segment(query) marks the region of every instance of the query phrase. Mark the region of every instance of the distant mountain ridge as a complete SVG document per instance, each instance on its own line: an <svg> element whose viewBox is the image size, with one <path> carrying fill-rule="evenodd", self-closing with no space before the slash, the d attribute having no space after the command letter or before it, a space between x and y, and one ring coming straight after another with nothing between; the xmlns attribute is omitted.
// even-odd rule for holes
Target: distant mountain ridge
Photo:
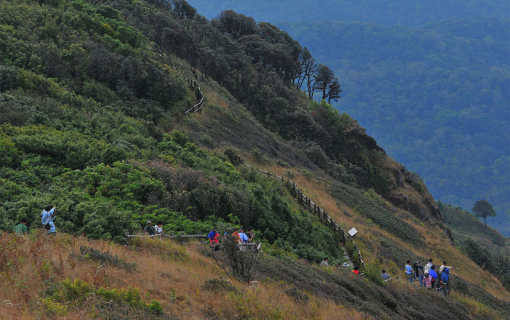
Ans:
<svg viewBox="0 0 510 320"><path fill-rule="evenodd" d="M262 0L256 2L243 0L190 0L191 5L199 9L200 14L212 19L223 10L232 10L253 17L259 21L274 22L278 20L283 20L291 22L310 22L324 20L339 21L346 22L361 21L387 25L419 26L431 21L448 19L453 17L462 18L475 16L494 17L500 19L510 19L510 5L508 1L502 0L487 1L473 0L451 0L447 1L435 0L411 1L399 0L387 1L365 0L358 1L348 0L327 0L305 1L284 0L280 1Z"/></svg>
<svg viewBox="0 0 510 320"><path fill-rule="evenodd" d="M510 23L491 18L467 18L432 22L421 28L380 26L367 23L343 23L324 21L313 23L294 23L278 22L277 24L310 49L317 58L331 66L339 76L343 91L342 99L335 106L356 118L374 136L390 155L421 175L434 196L444 202L462 206L469 211L477 200L484 199L492 203L499 214L489 222L506 235L510 236L510 159L510 137L507 132L510 125L510 66L508 59L510 52L510 41L503 36L510 33ZM322 37L330 39L328 47L323 45Z"/></svg>

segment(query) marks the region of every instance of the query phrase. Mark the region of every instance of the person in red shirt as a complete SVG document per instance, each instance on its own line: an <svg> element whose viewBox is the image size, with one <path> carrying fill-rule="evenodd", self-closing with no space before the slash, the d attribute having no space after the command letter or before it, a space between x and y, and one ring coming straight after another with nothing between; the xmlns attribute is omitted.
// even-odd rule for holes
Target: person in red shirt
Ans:
<svg viewBox="0 0 510 320"><path fill-rule="evenodd" d="M351 272L354 273L357 275L359 275L360 274L359 269L357 266L355 266L353 271Z"/></svg>
<svg viewBox="0 0 510 320"><path fill-rule="evenodd" d="M216 228L214 230L209 233L208 237L210 240L210 245L212 246L216 244L217 245L219 244L219 240L220 236Z"/></svg>

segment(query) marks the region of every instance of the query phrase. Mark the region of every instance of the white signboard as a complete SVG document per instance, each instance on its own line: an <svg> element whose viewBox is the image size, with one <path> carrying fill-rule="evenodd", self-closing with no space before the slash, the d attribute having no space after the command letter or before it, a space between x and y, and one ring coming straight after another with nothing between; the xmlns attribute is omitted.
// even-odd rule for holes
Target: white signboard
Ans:
<svg viewBox="0 0 510 320"><path fill-rule="evenodd" d="M358 231L353 227L352 229L348 231L348 233L351 237L355 235L355 233L356 235Z"/></svg>

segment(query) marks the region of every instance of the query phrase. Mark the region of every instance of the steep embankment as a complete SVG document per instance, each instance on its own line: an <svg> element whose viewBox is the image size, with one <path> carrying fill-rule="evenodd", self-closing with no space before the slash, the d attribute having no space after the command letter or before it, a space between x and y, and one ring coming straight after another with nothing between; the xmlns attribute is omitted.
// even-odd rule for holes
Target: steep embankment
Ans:
<svg viewBox="0 0 510 320"><path fill-rule="evenodd" d="M494 297L505 298L503 288L491 275L469 262L449 242L435 204L421 181L390 159L351 117L337 112L328 104L311 102L293 85L290 75L299 67L301 46L271 24L257 24L240 39L221 31L220 26L203 19L185 2L65 1L61 2L0 1L0 42L2 49L0 71L0 177L1 229L8 233L24 217L33 233L40 224L40 209L50 204L59 208L56 239L39 236L18 237L2 232L2 262L0 268L4 300L1 312L15 311L23 318L51 315L70 318L129 312L140 319L162 312L159 317L201 318L197 309L211 317L281 318L298 314L306 318L332 317L336 313L358 316L384 318L416 318L423 312L425 300L434 319L464 319L482 310L495 318L508 316L508 303ZM138 233L148 220L163 222L165 232L199 233L217 226L222 230L241 225L253 227L266 255L254 259L254 276L268 285L261 291L236 283L246 294L222 293L211 303L212 294L201 292L206 277L219 275L208 250L203 253L161 242L136 243L122 248L111 243L125 241L125 232ZM345 228L355 225L361 231L356 237L367 265L363 279L341 270L317 268L316 263L328 256L332 265L344 261L339 235L297 204L285 185L233 165L222 147L239 147L241 155L254 163L277 164L278 175L293 174L315 203L328 205L328 214ZM430 257L445 258L468 266L475 279L462 273L446 312L443 297L399 281L384 286L379 275L382 265L399 278L404 260ZM183 115L202 98L179 76L198 79L205 99L201 114ZM117 253L127 262L136 259L139 271L128 271L130 265L104 254L105 249ZM103 251L104 259L90 251L77 255L80 243ZM31 267L35 265L37 281L28 277ZM80 234L99 241L95 242L73 237ZM126 289L126 285L137 286L142 294ZM289 295L301 302L287 303ZM151 273L164 267L175 270ZM283 294L290 284L297 288ZM115 271L112 263L125 271Z"/></svg>

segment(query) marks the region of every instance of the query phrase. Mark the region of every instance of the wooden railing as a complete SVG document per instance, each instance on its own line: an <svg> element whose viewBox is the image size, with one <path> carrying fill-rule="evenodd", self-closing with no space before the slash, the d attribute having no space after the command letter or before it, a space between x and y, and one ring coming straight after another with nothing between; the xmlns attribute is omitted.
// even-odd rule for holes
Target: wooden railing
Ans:
<svg viewBox="0 0 510 320"><path fill-rule="evenodd" d="M192 89L198 88L200 96L200 98L199 102L192 107L186 111L185 110L184 114L195 113L200 111L203 106L204 102L204 96L201 90L200 84L197 81L190 79L187 78L181 74L179 74L188 84Z"/></svg>
<svg viewBox="0 0 510 320"><path fill-rule="evenodd" d="M283 183L287 182L293 189L296 194L296 199L298 203L307 209L310 213L318 216L322 223L329 227L332 231L340 234L342 238L342 243L352 242L355 246L359 257L359 261L361 265L365 266L361 253L357 245L352 237L342 228L334 221L334 219L327 214L326 211L321 208L302 192L295 183L289 179L285 180L285 178L272 173L247 164L242 157L235 155L237 163L245 165L256 170L261 173L268 178L274 178L281 181Z"/></svg>
<svg viewBox="0 0 510 320"><path fill-rule="evenodd" d="M207 235L200 234L192 235L185 235L182 231L179 235L175 235L172 233L166 234L146 235L148 234L130 235L127 231L125 234L126 243L129 243L129 239L138 238L145 238L176 239L180 239L180 240L196 238L199 239L208 239ZM259 251L259 243L239 243L238 246L246 248L242 251L250 251L255 252Z"/></svg>

